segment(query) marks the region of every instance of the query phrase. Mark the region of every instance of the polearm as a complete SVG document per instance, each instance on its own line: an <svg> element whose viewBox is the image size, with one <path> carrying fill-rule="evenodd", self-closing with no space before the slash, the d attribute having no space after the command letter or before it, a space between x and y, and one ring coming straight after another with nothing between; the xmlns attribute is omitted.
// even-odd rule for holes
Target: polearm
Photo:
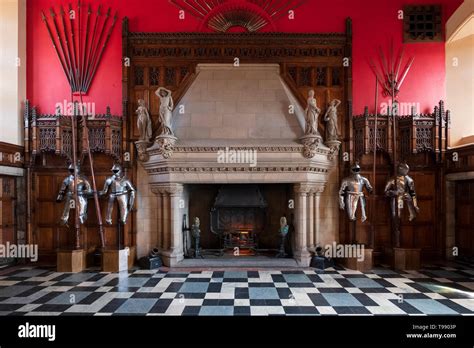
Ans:
<svg viewBox="0 0 474 348"><path fill-rule="evenodd" d="M85 112L83 115L83 130L85 133L86 144L88 155L91 173L93 190L93 194L99 228L99 232L101 243L102 250L105 248L105 241L103 224L99 201L98 193L97 188L93 163L93 160L90 148L89 131L87 124L87 120L88 114L87 116ZM81 105L83 105L82 100L82 92L80 91L80 95Z"/></svg>
<svg viewBox="0 0 474 348"><path fill-rule="evenodd" d="M86 67L85 75L86 81L88 78L88 76L91 71L91 57L95 50L95 47L99 44L96 41L97 30L99 18L101 14L100 12L101 10L101 5L99 5L97 11L95 21L93 28L93 31L91 40L90 44L90 48L87 52L86 60L88 63ZM83 90L83 92L87 92L85 91Z"/></svg>
<svg viewBox="0 0 474 348"><path fill-rule="evenodd" d="M66 25L64 17L65 13L63 8L61 5L60 9L60 13L61 21L63 29L65 41L66 51L69 63L69 70L71 78L71 80L73 84L73 89L75 89L75 85L74 72L74 64L71 49L69 43L68 32L66 28Z"/></svg>
<svg viewBox="0 0 474 348"><path fill-rule="evenodd" d="M398 58L397 66L395 75L395 79L398 81L399 76L402 62L404 54L404 46L402 46L401 52Z"/></svg>
<svg viewBox="0 0 474 348"><path fill-rule="evenodd" d="M67 70L60 54L56 45L50 28L45 15L43 11L42 12L42 19L45 24L50 38L54 49L60 62L62 68L65 75L68 80L68 83L71 84Z"/></svg>
<svg viewBox="0 0 474 348"><path fill-rule="evenodd" d="M56 15L52 7L50 10L50 14L52 19L53 27L54 28L57 39L58 43L59 41L60 52L64 58L64 61L67 72L68 80L71 80L72 78L70 71L70 64L67 53L66 49L64 47L62 39L56 21Z"/></svg>
<svg viewBox="0 0 474 348"><path fill-rule="evenodd" d="M86 64L88 63L86 60L86 53L88 48L89 38L89 32L90 16L92 12L90 5L89 4L87 12L86 27L86 32L84 41L84 45L82 53L82 62L81 64L82 68L81 81L79 88L81 93L84 91L85 78L86 68L87 70Z"/></svg>
<svg viewBox="0 0 474 348"><path fill-rule="evenodd" d="M388 87L387 89L387 84L382 81L385 81L383 72L381 75L377 68L373 60L370 60L369 64L374 74L378 79L378 83L387 95L391 94L390 93L390 89Z"/></svg>
<svg viewBox="0 0 474 348"><path fill-rule="evenodd" d="M74 70L75 86L79 86L79 79L78 81L79 73L79 63L78 61L76 51L77 53L76 46L76 37L74 27L74 23L71 14L73 10L71 4L69 4L69 14L71 33L73 51L74 63Z"/></svg>
<svg viewBox="0 0 474 348"><path fill-rule="evenodd" d="M73 115L71 119L72 135L72 154L74 173L74 185L75 217L75 249L78 250L80 249L80 230L79 215L78 192L78 182L77 159L77 146L76 142L77 136L76 122L77 108L77 104L74 104L73 111Z"/></svg>
<svg viewBox="0 0 474 348"><path fill-rule="evenodd" d="M401 79L400 80L397 85L397 89L398 91L401 87L408 73L409 72L414 61L414 57L412 57L407 65L404 70L404 72Z"/></svg>
<svg viewBox="0 0 474 348"><path fill-rule="evenodd" d="M98 51L98 47L103 40L104 34L109 18L110 18L111 8L109 8L106 13L105 15L105 19L100 30L96 44L93 48L92 54L90 58L91 59L90 63L91 67L91 73L95 62L97 58ZM88 87L87 81L91 78L90 72L88 75L89 75L88 79L86 81L86 86L87 86L86 90L88 90L89 85Z"/></svg>
<svg viewBox="0 0 474 348"><path fill-rule="evenodd" d="M81 9L81 2L82 1L78 0L77 4L78 10L78 24L79 22L78 29L78 53L79 71L78 75L79 85L78 83L79 90L77 91L80 91L80 87L82 83L83 69L82 63L83 65L83 63L81 59L82 53L82 32Z"/></svg>
<svg viewBox="0 0 474 348"><path fill-rule="evenodd" d="M86 91L89 87L92 79L95 74L102 56L106 46L111 36L114 27L118 17L116 12L113 21L111 27L110 27L106 38L104 42L100 52L98 58L94 64L94 69L93 69L88 81L86 85Z"/></svg>
<svg viewBox="0 0 474 348"><path fill-rule="evenodd" d="M375 228L374 221L376 202L376 186L377 182L376 177L376 161L377 143L378 121L378 76L376 76L375 95L375 108L374 129L373 152L373 166L372 170L373 184L373 190L372 194L373 198L373 205L371 211L371 237L370 244L371 248L375 248Z"/></svg>
<svg viewBox="0 0 474 348"><path fill-rule="evenodd" d="M75 106L72 118L71 116L72 140L72 156L74 172L74 190L75 230L75 248L76 250L80 249L80 234L79 213L78 206L79 208L78 199L77 160L77 153L76 134L75 119L76 109ZM64 73L67 79L70 86L72 86L72 82L69 78L65 65L60 55L56 45L44 12L42 10L42 19L45 24L53 46L60 62Z"/></svg>

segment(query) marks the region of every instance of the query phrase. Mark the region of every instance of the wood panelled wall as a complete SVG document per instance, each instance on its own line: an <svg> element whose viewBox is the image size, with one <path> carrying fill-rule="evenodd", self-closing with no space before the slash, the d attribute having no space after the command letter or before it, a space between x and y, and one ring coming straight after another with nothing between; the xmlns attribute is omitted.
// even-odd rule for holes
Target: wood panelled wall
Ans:
<svg viewBox="0 0 474 348"><path fill-rule="evenodd" d="M440 173L435 168L416 166L412 163L409 175L414 179L420 213L414 221L409 222L407 208L403 209L401 227L401 246L407 248L422 248L422 258L428 260L441 257L444 244L442 236L441 225L443 219L437 208L442 199L441 190L436 190L442 186ZM384 193L385 184L391 177L393 172L391 163L387 157L381 154L377 158L377 166L376 179L374 180L372 171L373 155L365 155L359 160L362 169L361 174L369 179L375 189L375 195L367 195L367 220L363 224L358 220L355 226L356 242L371 245L372 232L374 235L374 255L377 262L389 262L391 254L392 240L389 200ZM351 243L351 232L354 226L342 215L341 240Z"/></svg>
<svg viewBox="0 0 474 348"><path fill-rule="evenodd" d="M32 175L32 207L33 241L38 244L41 261L54 263L56 259L56 250L70 249L74 243L74 230L73 209L70 213L70 228L59 225L59 221L63 211L65 202L57 203L56 198L64 178L69 175L67 170L68 160L44 153L38 160L42 165L38 167ZM81 226L80 244L87 252L89 266L93 261L93 256L96 248L100 247L100 239L94 200L88 199L88 218L85 224ZM94 168L98 191L102 189L106 178L111 175L111 168L114 162L112 158L102 154L94 154ZM104 227L106 247L117 247L117 206L114 206L113 225L109 226L105 224L105 216L107 205L107 197L100 198L100 204ZM124 230L125 245L130 246L135 245L135 236L131 227L132 220ZM81 168L83 174L91 181L90 170L87 158L83 158Z"/></svg>
<svg viewBox="0 0 474 348"><path fill-rule="evenodd" d="M74 244L74 210L70 211L69 227L59 225L60 218L64 209L65 202L56 203L56 199L63 180L69 175L67 169L72 160L72 129L71 116L56 114L39 114L35 107L30 107L28 100L25 104L24 120L25 124L25 163L27 175L27 206L26 213L28 225L28 242L38 244L40 261L52 264L56 264L56 251L63 249L71 249ZM130 163L122 160L124 138L121 118L110 114L108 107L107 113L88 116L89 141L94 165L95 177L98 191L102 190L106 178L112 175L111 169L114 163L121 163L127 175L134 175L129 171ZM88 219L80 229L80 247L86 250L88 265L92 264L96 248L100 247L99 229L94 201L91 197L88 201ZM79 115L77 125L77 158L81 166L81 172L92 183L91 172L83 123L85 119ZM118 246L118 228L116 222L117 204L114 208L113 225L109 226L105 224L105 214L107 206L107 197L100 197L100 206L104 228L106 248ZM130 215L129 222L122 231L124 246L135 246L135 238L133 226L134 213Z"/></svg>
<svg viewBox="0 0 474 348"><path fill-rule="evenodd" d="M4 175L0 174L0 244L13 243L25 243L25 239L26 221L25 217L26 213L25 194L25 179L22 173L24 164L24 147L3 142L0 142L0 167L7 168ZM15 259L4 259L0 258L0 265L9 264L13 263Z"/></svg>
<svg viewBox="0 0 474 348"><path fill-rule="evenodd" d="M456 199L455 212L455 244L459 249L459 257L474 259L474 180L464 180L456 183L456 190L455 195Z"/></svg>
<svg viewBox="0 0 474 348"><path fill-rule="evenodd" d="M465 259L472 261L474 258L474 145L468 145L462 147L450 149L446 155L446 174L450 176L455 176L454 187L454 245L459 248L458 258Z"/></svg>
<svg viewBox="0 0 474 348"><path fill-rule="evenodd" d="M396 162L406 162L410 167L409 175L414 179L418 203L420 210L415 220L409 222L407 206L402 212L400 232L401 248L421 248L423 260L438 259L444 257L445 235L443 227L446 218L438 212L443 212L444 186L444 169L447 157L447 147L449 136L449 128L450 112L444 109L444 102L440 101L439 105L435 106L433 113L418 115L401 115L396 117L396 126L394 135L392 117L385 115L377 115L378 130L376 142L374 136L375 115L369 115L366 107L366 113L354 117L354 158L360 162L362 175L368 177L375 189L375 195L368 196L368 220L364 222L350 223L345 217L341 217L341 237L346 242L350 242L355 229L356 241L374 247L375 262L390 263L392 252L392 233L389 200L384 193L386 183L394 174L394 151L396 155ZM373 177L374 149L375 142L377 146L376 167L376 178ZM396 148L392 145L395 137ZM348 167L345 174L349 174Z"/></svg>

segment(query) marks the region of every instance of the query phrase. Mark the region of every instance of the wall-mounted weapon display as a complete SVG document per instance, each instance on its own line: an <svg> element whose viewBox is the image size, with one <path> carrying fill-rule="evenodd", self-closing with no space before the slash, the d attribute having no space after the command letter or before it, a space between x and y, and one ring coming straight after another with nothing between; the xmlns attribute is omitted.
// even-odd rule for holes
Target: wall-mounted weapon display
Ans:
<svg viewBox="0 0 474 348"><path fill-rule="evenodd" d="M395 54L393 39L389 48L389 53L385 54L380 46L378 49L379 67L375 64L374 60L370 59L370 66L376 78L375 112L373 146L373 178L376 179L376 156L378 148L378 88L381 88L383 97L391 97L391 105L388 110L392 125L392 150L392 157L393 175L396 176L397 170L400 171L400 164L397 168L397 154L398 150L397 143L397 122L396 117L399 116L398 100L398 96L402 86L414 62L414 57L410 57L406 62L404 59L404 48L403 46L395 56ZM391 216L392 224L393 244L396 248L400 246L400 216L392 213ZM375 228L371 220L372 233L371 231L371 244L374 245L375 233ZM388 193L386 188L385 193Z"/></svg>
<svg viewBox="0 0 474 348"><path fill-rule="evenodd" d="M42 18L55 51L71 90L71 101L74 102L74 95L78 94L81 105L84 105L82 97L89 89L115 25L118 17L116 13L110 24L111 8L107 10L104 16L100 4L94 15L91 5L84 5L78 0L77 6L69 5L67 14L61 4L58 15L52 7L49 11L50 16L49 20L43 10ZM89 129L87 123L88 116L84 110L78 110L76 101L72 118L72 152L74 173L77 173L77 153L78 149L77 128L78 116L82 114L82 123L91 173L92 189L98 222L101 247L105 247L104 231L96 184L92 154L90 148ZM79 237L80 233L80 216L76 209L75 219L76 237L75 248L80 249ZM77 187L77 175L74 175L76 193L74 197L76 206L79 206ZM68 15L69 21L65 20ZM91 22L94 23L91 29Z"/></svg>
<svg viewBox="0 0 474 348"><path fill-rule="evenodd" d="M96 12L93 12L91 5L88 5L84 15L84 6L79 0L76 6L69 5L67 14L61 4L57 13L52 7L49 11L50 19L42 11L42 19L46 27L54 49L73 93L87 93L89 89L102 57L113 31L115 25L118 18L116 13L110 22L111 12L110 8L104 13L99 5ZM65 20L68 16L69 21ZM91 28L92 21L94 24Z"/></svg>
<svg viewBox="0 0 474 348"><path fill-rule="evenodd" d="M382 96L391 98L391 107L389 108L389 112L392 117L393 134L396 134L396 125L395 118L399 115L398 102L398 96L402 86L413 64L415 57L410 57L404 65L404 46L400 49L399 53L395 56L393 40L392 41L389 50L389 54L386 55L380 46L378 49L379 59L379 67L375 64L373 60L370 60L370 66L376 77L378 83L382 90ZM392 161L393 165L393 172L396 173L397 153L397 148L396 137L393 137L393 149L394 149Z"/></svg>

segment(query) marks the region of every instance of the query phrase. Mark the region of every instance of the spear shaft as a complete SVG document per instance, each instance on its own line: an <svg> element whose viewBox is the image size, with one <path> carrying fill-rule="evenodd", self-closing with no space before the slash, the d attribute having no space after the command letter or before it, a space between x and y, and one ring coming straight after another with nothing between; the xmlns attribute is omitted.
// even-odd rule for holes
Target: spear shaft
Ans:
<svg viewBox="0 0 474 348"><path fill-rule="evenodd" d="M96 59L97 61L98 47L103 40L104 34L110 15L111 10L110 7L106 13L105 18L105 19L100 31L96 45L93 48L93 50L91 58L91 68L93 69ZM86 80L86 90L88 90L89 86L89 85ZM89 78L88 80L92 78L94 74L89 74Z"/></svg>
<svg viewBox="0 0 474 348"><path fill-rule="evenodd" d="M400 81L397 85L397 89L401 89L400 88L404 81L414 61L414 57L413 56L407 65L404 70L404 72Z"/></svg>
<svg viewBox="0 0 474 348"><path fill-rule="evenodd" d="M72 16L73 10L71 4L69 4L69 16L71 32L71 36L72 40L71 39L73 49L74 65L74 72L75 86L79 86L79 62L78 60L76 47L77 41L77 37L76 39L74 24ZM75 88L74 92L77 91ZM74 18L75 20L75 15Z"/></svg>
<svg viewBox="0 0 474 348"><path fill-rule="evenodd" d="M83 130L85 133L85 138L89 161L91 173L93 190L93 194L99 228L99 233L101 244L102 249L106 248L105 247L105 241L103 223L102 218L99 201L94 169L93 160L90 147L89 131L87 123L87 117L88 117L87 113L83 113ZM80 97L81 105L83 105L82 98L82 92L80 92Z"/></svg>
<svg viewBox="0 0 474 348"><path fill-rule="evenodd" d="M60 62L62 68L65 75L68 80L69 84L71 84L69 77L67 73L67 70L59 52L54 40L51 30L44 14L44 12L42 12L42 19L45 24L54 49Z"/></svg>
<svg viewBox="0 0 474 348"><path fill-rule="evenodd" d="M84 44L82 55L82 72L81 77L80 92L84 92L85 77L86 65L87 64L86 59L86 52L88 48L89 34L89 28L91 11L90 4L87 11L86 28L86 30Z"/></svg>
<svg viewBox="0 0 474 348"><path fill-rule="evenodd" d="M65 65L67 72L68 79L71 85L72 79L70 71L70 63L68 60L68 56L66 55L66 51L63 44L59 29L58 28L56 21L56 15L51 7L50 12L52 18L53 26L55 30L57 39L59 43L60 47L60 51L63 57Z"/></svg>
<svg viewBox="0 0 474 348"><path fill-rule="evenodd" d="M90 44L90 50L88 50L86 60L88 63L87 65L85 74L86 80L86 82L89 77L89 75L91 68L91 64L92 52L93 54L95 48L98 44L96 41L98 22L100 15L101 5L99 5L96 15L92 36Z"/></svg>
<svg viewBox="0 0 474 348"><path fill-rule="evenodd" d="M376 154L377 150L378 124L378 86L379 82L378 80L378 76L376 76L375 97L375 106L374 129L373 152L373 166L372 170L373 186L373 190L372 194L373 198L373 202L371 210L371 239L370 244L373 249L375 246L375 230L374 219L376 203L376 186L377 182L376 175L376 158L377 160Z"/></svg>
<svg viewBox="0 0 474 348"><path fill-rule="evenodd" d="M97 68L102 56L106 46L109 40L118 17L117 14L115 14L111 27L110 27L106 38L103 44L99 54L98 58L94 64L94 67L91 74L89 79L86 85L86 91L89 87L92 79L96 72Z"/></svg>
<svg viewBox="0 0 474 348"><path fill-rule="evenodd" d="M60 10L61 21L62 25L64 34L65 42L67 57L69 64L69 74L71 77L72 86L71 86L73 90L76 88L75 84L73 62L73 58L71 52L71 47L70 49L68 34L64 17L65 13L63 8L61 5Z"/></svg>
<svg viewBox="0 0 474 348"><path fill-rule="evenodd" d="M79 92L81 91L80 86L82 85L83 71L83 60L81 60L82 54L82 29L81 12L82 12L81 8L81 4L80 0L78 0L78 25L79 23L78 30L78 40L79 38L78 45L78 52L79 70L79 74L78 78L79 82L78 87L79 85Z"/></svg>

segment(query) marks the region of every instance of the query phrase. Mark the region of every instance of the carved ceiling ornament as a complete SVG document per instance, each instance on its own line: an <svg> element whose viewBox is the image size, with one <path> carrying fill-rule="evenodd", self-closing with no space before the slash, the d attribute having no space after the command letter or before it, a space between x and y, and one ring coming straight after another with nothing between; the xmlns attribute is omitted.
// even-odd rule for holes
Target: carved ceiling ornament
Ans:
<svg viewBox="0 0 474 348"><path fill-rule="evenodd" d="M290 11L294 11L299 6L306 2L306 0L225 0L218 1L209 0L171 0L172 3L186 13L189 13L201 21L200 31L206 28L219 32L227 32L230 28L237 27L243 28L249 32L256 32L270 26L273 31L276 31L274 21L286 15L291 15Z"/></svg>

